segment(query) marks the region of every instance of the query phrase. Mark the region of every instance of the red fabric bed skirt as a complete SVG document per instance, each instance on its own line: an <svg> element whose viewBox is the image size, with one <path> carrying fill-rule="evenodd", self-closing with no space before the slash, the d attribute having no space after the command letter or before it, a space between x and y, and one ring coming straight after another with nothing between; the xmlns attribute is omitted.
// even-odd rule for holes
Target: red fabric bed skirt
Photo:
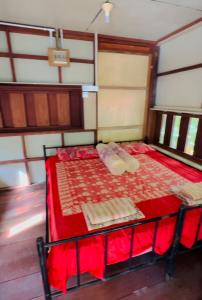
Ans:
<svg viewBox="0 0 202 300"><path fill-rule="evenodd" d="M85 221L82 213L76 214L69 216L63 216L61 210L57 187L57 182L55 164L58 160L56 156L48 159L46 163L46 167L48 175L48 199L51 241L81 235L88 233ZM65 294L67 281L70 277L76 275L76 258L75 243L72 242L52 247L48 257L48 273L50 285L64 292ZM96 277L102 279L104 275L104 246L105 241L103 236L98 236L79 241L80 261L80 273L89 272ZM108 237L108 265L127 260L129 258L131 234L131 228L110 233ZM145 201L136 204L148 219L173 213L179 210L181 202L177 197L172 195ZM158 152L151 152L146 154L192 182L198 182L202 181L202 173L193 168L187 166ZM165 254L172 244L176 221L176 217L172 217L160 221L158 228L154 250L157 254L161 255ZM151 249L153 243L155 223L148 223L135 228L134 235L133 252L133 256L139 255ZM191 248L195 242L197 229L201 212L201 209L195 209L186 213L181 239L181 244L189 248ZM201 226L198 239L202 239L202 226Z"/></svg>

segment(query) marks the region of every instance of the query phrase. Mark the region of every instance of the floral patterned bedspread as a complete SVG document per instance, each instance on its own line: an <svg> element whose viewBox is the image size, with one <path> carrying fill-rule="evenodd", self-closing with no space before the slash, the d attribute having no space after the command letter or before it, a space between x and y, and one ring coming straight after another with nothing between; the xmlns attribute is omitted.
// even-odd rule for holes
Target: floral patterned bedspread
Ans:
<svg viewBox="0 0 202 300"><path fill-rule="evenodd" d="M100 159L92 159L62 162L57 163L56 167L58 186L58 191L63 215L69 215L81 212L81 205L89 201L96 202L108 200L117 197L129 197L136 203L141 201L164 196L171 194L170 186L175 185L181 185L189 181L150 157L144 154L134 156L140 161L140 167L137 172L133 174L125 172L123 175L117 176L111 175L108 170Z"/></svg>

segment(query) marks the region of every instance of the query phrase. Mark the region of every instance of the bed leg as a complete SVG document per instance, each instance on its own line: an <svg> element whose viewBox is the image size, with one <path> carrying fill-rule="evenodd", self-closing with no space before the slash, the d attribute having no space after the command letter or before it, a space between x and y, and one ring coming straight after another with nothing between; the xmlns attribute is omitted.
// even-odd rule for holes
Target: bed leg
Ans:
<svg viewBox="0 0 202 300"><path fill-rule="evenodd" d="M37 238L37 248L39 259L41 273L43 284L44 292L45 296L45 300L50 300L52 299L51 294L50 288L48 280L48 276L46 266L46 252L44 246L44 241L42 237L38 237L40 238Z"/></svg>
<svg viewBox="0 0 202 300"><path fill-rule="evenodd" d="M45 225L45 229L46 233L45 238L46 243L50 242L49 241L49 218L48 203L47 204L48 196L48 184L47 173L46 176L46 189L45 208L46 216ZM47 250L48 252L48 249Z"/></svg>
<svg viewBox="0 0 202 300"><path fill-rule="evenodd" d="M175 259L178 251L179 243L180 238L183 224L184 217L185 211L185 207L186 206L182 205L179 212L177 219L176 228L174 237L173 244L168 255L168 257L166 261L166 280L168 280L174 277L176 265L175 267Z"/></svg>

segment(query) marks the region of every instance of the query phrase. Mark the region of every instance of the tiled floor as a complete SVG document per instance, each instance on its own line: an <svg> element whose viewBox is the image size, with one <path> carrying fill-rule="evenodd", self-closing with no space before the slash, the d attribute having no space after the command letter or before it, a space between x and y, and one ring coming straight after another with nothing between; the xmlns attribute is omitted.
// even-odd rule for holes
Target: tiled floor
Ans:
<svg viewBox="0 0 202 300"><path fill-rule="evenodd" d="M40 185L14 191L8 191L0 192L0 300L44 300L43 292L39 270L38 259L36 251L36 237L43 235L44 231L44 203L45 191L43 185ZM137 300L202 300L202 250L191 254L187 254L177 258L177 270L175 279L168 282L164 281L163 265L159 264L134 273L132 272L127 275L121 276L115 279L82 289L57 298L59 300L78 300L82 299L89 300Z"/></svg>

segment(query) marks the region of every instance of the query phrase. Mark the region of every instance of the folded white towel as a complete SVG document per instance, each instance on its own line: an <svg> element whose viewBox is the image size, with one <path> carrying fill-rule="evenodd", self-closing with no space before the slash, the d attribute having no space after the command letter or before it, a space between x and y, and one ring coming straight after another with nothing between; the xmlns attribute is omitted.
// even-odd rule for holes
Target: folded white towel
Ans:
<svg viewBox="0 0 202 300"><path fill-rule="evenodd" d="M171 187L171 191L175 194L186 203L189 205L194 205L201 204L202 202L202 182L198 183L187 183L181 186L173 186Z"/></svg>
<svg viewBox="0 0 202 300"><path fill-rule="evenodd" d="M144 218L144 214L135 206L130 198L114 198L108 201L104 201L97 203L92 203L90 202L82 205L82 210L89 230L91 230L120 223L125 222L136 219Z"/></svg>

